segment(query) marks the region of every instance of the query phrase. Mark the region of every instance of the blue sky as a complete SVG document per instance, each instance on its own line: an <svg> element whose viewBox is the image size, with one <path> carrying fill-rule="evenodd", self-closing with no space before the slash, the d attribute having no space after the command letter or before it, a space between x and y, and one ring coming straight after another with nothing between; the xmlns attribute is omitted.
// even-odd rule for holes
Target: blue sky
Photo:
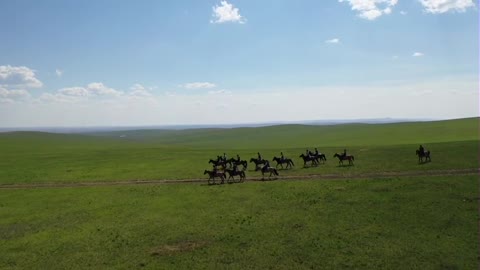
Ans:
<svg viewBox="0 0 480 270"><path fill-rule="evenodd" d="M0 16L7 24L0 29L0 127L195 124L244 123L268 121L291 121L320 119L393 118L427 118L442 119L478 116L478 5L471 0L385 0L275 1L240 0L218 1L100 1L0 1ZM277 111L290 111L282 115Z"/></svg>

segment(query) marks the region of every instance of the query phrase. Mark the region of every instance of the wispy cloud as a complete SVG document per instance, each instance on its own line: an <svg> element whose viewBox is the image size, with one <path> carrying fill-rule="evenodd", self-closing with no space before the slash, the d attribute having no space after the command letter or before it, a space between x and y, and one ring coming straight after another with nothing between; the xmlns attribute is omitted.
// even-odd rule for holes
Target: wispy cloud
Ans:
<svg viewBox="0 0 480 270"><path fill-rule="evenodd" d="M224 23L229 22L238 23L242 24L245 23L245 18L240 15L239 10L239 9L235 7L231 4L226 1L221 1L219 6L217 6L217 5L212 8L214 13L212 15L213 19L209 22L214 23Z"/></svg>
<svg viewBox="0 0 480 270"><path fill-rule="evenodd" d="M331 39L325 40L325 43L333 44L337 44L340 43L340 39L336 38Z"/></svg>
<svg viewBox="0 0 480 270"><path fill-rule="evenodd" d="M400 10L400 14L403 15L407 15L408 13L407 12L402 10L401 12Z"/></svg>
<svg viewBox="0 0 480 270"><path fill-rule="evenodd" d="M415 52L411 55L414 57L420 57L424 56L424 53L420 52Z"/></svg>
<svg viewBox="0 0 480 270"><path fill-rule="evenodd" d="M369 20L374 20L381 16L385 14L389 14L392 12L392 8L397 4L398 0L339 0L339 2L348 2L350 5L352 10L356 11L359 13L358 17Z"/></svg>
<svg viewBox="0 0 480 270"><path fill-rule="evenodd" d="M435 14L449 12L447 11L465 12L468 8L472 8L475 7L474 1L472 0L420 0L420 2L423 6L425 12Z"/></svg>
<svg viewBox="0 0 480 270"><path fill-rule="evenodd" d="M180 86L187 89L207 89L216 87L217 86L213 83L207 82L193 82L191 83L187 83L183 85Z"/></svg>
<svg viewBox="0 0 480 270"><path fill-rule="evenodd" d="M59 69L57 69L56 68L55 73L57 76L57 77L61 77L63 75L63 71Z"/></svg>

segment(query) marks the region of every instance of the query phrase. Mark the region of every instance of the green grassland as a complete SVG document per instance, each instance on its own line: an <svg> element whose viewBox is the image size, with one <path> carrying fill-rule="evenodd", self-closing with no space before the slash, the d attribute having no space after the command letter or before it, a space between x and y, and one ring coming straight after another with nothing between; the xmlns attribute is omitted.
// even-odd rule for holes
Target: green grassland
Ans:
<svg viewBox="0 0 480 270"><path fill-rule="evenodd" d="M10 184L83 182L130 180L178 179L203 177L202 170L210 168L207 160L225 152L230 156L240 154L243 159L256 156L257 150L270 159L281 151L296 162L294 170L280 170L281 176L320 175L309 180L249 181L242 184L222 185L180 184L46 188L0 189L0 269L474 269L478 268L479 175L427 175L439 171L479 168L479 136L478 118L433 122L368 125L306 126L292 125L257 128L191 130L179 131L142 131L114 132L78 135L29 132L0 133L0 187ZM315 147L327 154L327 163L314 168L303 168L297 155ZM339 166L333 155L345 148L355 156L355 166ZM421 143L432 152L432 162L418 165L415 151ZM385 172L412 172L423 175L372 179L361 176ZM338 175L346 177L340 180L320 180L322 175ZM247 170L247 177L260 176L258 172Z"/></svg>
<svg viewBox="0 0 480 270"><path fill-rule="evenodd" d="M244 184L215 186L201 185L172 185L15 190L0 191L0 268L25 269L317 269L476 269L478 240L478 193L477 176L435 177L396 178L376 180L296 181L249 182Z"/></svg>
<svg viewBox="0 0 480 270"><path fill-rule="evenodd" d="M203 178L203 170L211 168L208 160L226 152L230 157L238 154L244 159L254 158L259 150L265 158L271 159L275 156L279 156L281 151L294 160L296 166L293 170L281 171L281 175L330 174L339 174L347 176L365 173L393 171L417 171L478 168L478 118L422 123L408 123L376 125L300 126L279 126L260 128L212 130L160 131L138 131L95 134L97 136L21 132L0 134L0 147L2 154L0 161L0 184L26 183L66 182L136 180ZM313 150L314 146L327 155L327 163L316 168L302 169L303 165L299 156L307 147ZM338 161L332 158L334 153L343 151L344 146L355 156L355 167L338 167ZM434 162L418 167L415 151L420 143L431 150ZM253 164L249 163L250 169L247 173L247 177L259 177L260 173L252 171ZM129 134L121 139L118 134Z"/></svg>

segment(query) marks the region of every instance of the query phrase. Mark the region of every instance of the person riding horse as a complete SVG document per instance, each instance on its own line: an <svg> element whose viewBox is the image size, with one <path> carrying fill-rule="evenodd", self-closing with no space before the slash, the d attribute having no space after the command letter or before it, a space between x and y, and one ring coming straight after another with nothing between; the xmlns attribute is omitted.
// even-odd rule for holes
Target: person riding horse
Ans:
<svg viewBox="0 0 480 270"><path fill-rule="evenodd" d="M237 163L241 162L240 161L240 157L237 153Z"/></svg>
<svg viewBox="0 0 480 270"><path fill-rule="evenodd" d="M282 151L280 155L282 156L280 157L282 162L286 159L285 158L283 153Z"/></svg>
<svg viewBox="0 0 480 270"><path fill-rule="evenodd" d="M423 156L425 153L424 147L421 145L419 147L419 153Z"/></svg>
<svg viewBox="0 0 480 270"><path fill-rule="evenodd" d="M258 160L261 161L262 159L262 157L260 153L258 152L257 151Z"/></svg>
<svg viewBox="0 0 480 270"><path fill-rule="evenodd" d="M342 156L342 158L345 158L347 156L346 149L344 149Z"/></svg>

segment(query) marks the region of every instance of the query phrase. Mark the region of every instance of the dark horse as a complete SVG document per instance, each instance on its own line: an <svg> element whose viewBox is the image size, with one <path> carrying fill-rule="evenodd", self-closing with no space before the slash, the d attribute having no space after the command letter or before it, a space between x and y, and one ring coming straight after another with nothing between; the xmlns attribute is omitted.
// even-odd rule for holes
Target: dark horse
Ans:
<svg viewBox="0 0 480 270"><path fill-rule="evenodd" d="M226 163L231 165L229 166L232 167L236 166L241 165L243 166L243 170L246 170L248 164L246 160L242 160L238 161L238 160L234 158L231 158L226 161Z"/></svg>
<svg viewBox="0 0 480 270"><path fill-rule="evenodd" d="M338 163L343 165L343 161L348 159L349 165L355 165L353 164L354 158L354 157L355 156L351 155L344 156L337 153L335 153L334 157L338 157L339 161L340 162Z"/></svg>
<svg viewBox="0 0 480 270"><path fill-rule="evenodd" d="M286 164L286 168L287 170L290 166L291 169L293 165L294 167L294 164L292 160L288 158L283 158L283 159L278 157L274 157L273 160L277 162L276 168L277 168L279 164L283 170L283 164L287 163Z"/></svg>
<svg viewBox="0 0 480 270"><path fill-rule="evenodd" d="M316 159L318 163L318 160L322 161L324 163L326 162L326 158L325 154L321 153L317 153L319 154L315 154L313 155Z"/></svg>
<svg viewBox="0 0 480 270"><path fill-rule="evenodd" d="M267 165L266 165L261 168L262 176L262 181L264 178L264 174L266 173L270 173L269 178L273 175L272 174L276 176L280 176L279 175L276 169Z"/></svg>
<svg viewBox="0 0 480 270"><path fill-rule="evenodd" d="M266 160L262 159L260 160L256 158L251 158L250 161L251 163L252 161L255 165L255 171L258 171L260 169L259 165L264 165L268 162Z"/></svg>
<svg viewBox="0 0 480 270"><path fill-rule="evenodd" d="M229 175L228 179L226 180L233 179L233 181L239 183L237 182L242 182L244 181L246 176L244 171L239 171L235 169L226 169L226 171ZM237 181L236 181L234 176L240 176L240 179Z"/></svg>
<svg viewBox="0 0 480 270"><path fill-rule="evenodd" d="M302 154L298 157L301 157L303 159L304 163L304 167L306 167L307 163L307 162L311 162L311 166L318 165L318 159L314 156L309 155L307 156L303 154Z"/></svg>
<svg viewBox="0 0 480 270"><path fill-rule="evenodd" d="M214 170L214 171L205 170L204 173L204 175L207 174L209 175L208 183L211 184L215 184L215 177L217 177L221 179L221 184L223 184L226 176L224 172L220 171L218 171Z"/></svg>
<svg viewBox="0 0 480 270"><path fill-rule="evenodd" d="M222 166L220 167L225 168L226 164L226 162L222 159L218 159L216 160L210 159L208 163L212 163L215 167Z"/></svg>
<svg viewBox="0 0 480 270"><path fill-rule="evenodd" d="M424 163L423 158L425 158L425 162L430 161L431 161L430 155L430 151L428 150L424 150L423 153L419 150L417 148L416 153L417 157L418 155L418 162L420 163Z"/></svg>

